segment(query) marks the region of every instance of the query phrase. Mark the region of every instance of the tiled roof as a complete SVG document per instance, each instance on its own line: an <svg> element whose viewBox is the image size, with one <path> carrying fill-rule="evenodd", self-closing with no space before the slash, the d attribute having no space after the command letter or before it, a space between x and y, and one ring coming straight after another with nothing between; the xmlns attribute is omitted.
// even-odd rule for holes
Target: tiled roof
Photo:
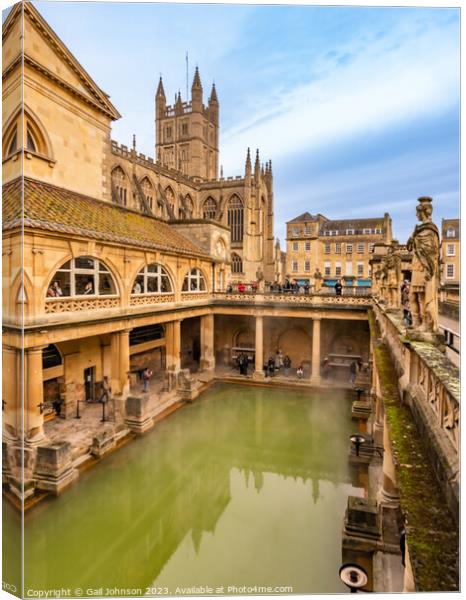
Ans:
<svg viewBox="0 0 466 600"><path fill-rule="evenodd" d="M175 253L194 255L204 258L208 256L202 249L162 221L116 205L32 179L24 178L24 227L59 232L120 244ZM21 177L3 185L3 229L8 230L21 226Z"/></svg>

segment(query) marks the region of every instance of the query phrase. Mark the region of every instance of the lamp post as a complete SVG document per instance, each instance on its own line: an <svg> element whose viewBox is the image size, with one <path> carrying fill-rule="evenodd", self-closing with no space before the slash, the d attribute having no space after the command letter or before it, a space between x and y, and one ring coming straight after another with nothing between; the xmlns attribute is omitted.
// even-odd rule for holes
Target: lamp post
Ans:
<svg viewBox="0 0 466 600"><path fill-rule="evenodd" d="M359 434L354 434L350 436L350 440L355 447L356 455L357 456L359 456L359 450L361 445L366 442L366 438L363 435Z"/></svg>
<svg viewBox="0 0 466 600"><path fill-rule="evenodd" d="M354 563L345 563L340 567L339 574L341 580L346 586L350 588L350 593L355 593L366 585L368 581L368 577L367 573L364 568Z"/></svg>

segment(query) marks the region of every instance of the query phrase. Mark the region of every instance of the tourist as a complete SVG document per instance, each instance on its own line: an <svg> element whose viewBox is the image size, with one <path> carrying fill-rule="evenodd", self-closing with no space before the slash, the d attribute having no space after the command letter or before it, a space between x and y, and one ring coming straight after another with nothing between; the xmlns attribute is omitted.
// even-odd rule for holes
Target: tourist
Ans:
<svg viewBox="0 0 466 600"><path fill-rule="evenodd" d="M153 372L147 366L143 371L142 375L143 385L143 391L145 392L149 392L149 388L150 380L152 376Z"/></svg>
<svg viewBox="0 0 466 600"><path fill-rule="evenodd" d="M245 292L246 288L243 282L239 283L237 289L239 293L243 294Z"/></svg>
<svg viewBox="0 0 466 600"><path fill-rule="evenodd" d="M341 279L338 279L334 286L336 295L339 296L343 295L342 294L342 284Z"/></svg>
<svg viewBox="0 0 466 600"><path fill-rule="evenodd" d="M297 375L298 379L302 379L304 374L304 371L303 366L304 365L300 364L297 370Z"/></svg>
<svg viewBox="0 0 466 600"><path fill-rule="evenodd" d="M229 283L226 289L226 292L229 293L233 293L233 288L231 284L232 283Z"/></svg>
<svg viewBox="0 0 466 600"><path fill-rule="evenodd" d="M331 367L330 362L328 357L324 357L321 367L322 367L322 374L324 379L328 379L328 378L330 374Z"/></svg>
<svg viewBox="0 0 466 600"><path fill-rule="evenodd" d="M104 376L103 379L101 386L101 394L99 400L100 403L107 403L110 399L111 387L109 383L108 376Z"/></svg>
<svg viewBox="0 0 466 600"><path fill-rule="evenodd" d="M46 297L56 297L55 291L53 285L50 285L47 290Z"/></svg>
<svg viewBox="0 0 466 600"><path fill-rule="evenodd" d="M284 375L287 376L289 375L292 362L289 356L287 355L283 359Z"/></svg>
<svg viewBox="0 0 466 600"><path fill-rule="evenodd" d="M273 357L269 357L267 365L269 376L274 377L275 369L275 362Z"/></svg>
<svg viewBox="0 0 466 600"><path fill-rule="evenodd" d="M349 378L350 383L354 384L357 374L357 364L354 360L350 365L350 380Z"/></svg>
<svg viewBox="0 0 466 600"><path fill-rule="evenodd" d="M134 286L133 289L133 294L140 294L142 291L142 287L139 281L136 281Z"/></svg>
<svg viewBox="0 0 466 600"><path fill-rule="evenodd" d="M310 290L310 286L308 282L306 282L304 286L304 291L305 295L309 295Z"/></svg>
<svg viewBox="0 0 466 600"><path fill-rule="evenodd" d="M276 370L280 371L283 366L283 355L281 350L279 348L276 353L275 362L275 364Z"/></svg>
<svg viewBox="0 0 466 600"><path fill-rule="evenodd" d="M253 293L256 293L257 291L257 281L256 283L255 281L251 283L251 289Z"/></svg>
<svg viewBox="0 0 466 600"><path fill-rule="evenodd" d="M93 284L92 280L89 279L86 284L83 293L85 295L90 295L94 294L93 285Z"/></svg>

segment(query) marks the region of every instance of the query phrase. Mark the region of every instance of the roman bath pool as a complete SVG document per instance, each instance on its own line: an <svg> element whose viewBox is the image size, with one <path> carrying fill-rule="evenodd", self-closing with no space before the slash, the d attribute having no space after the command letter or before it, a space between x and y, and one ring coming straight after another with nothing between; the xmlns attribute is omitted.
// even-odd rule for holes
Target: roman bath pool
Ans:
<svg viewBox="0 0 466 600"><path fill-rule="evenodd" d="M211 588L214 593L234 594L248 588L287 588L295 593L347 592L339 579L342 523L348 495L363 495L363 489L353 487L347 458L348 440L352 430L349 399L341 392L299 390L217 384L196 401L158 423L151 431L123 447L80 476L79 482L58 498L47 499L25 514L25 595L32 597L35 590L71 589L74 595L102 595L127 589L127 595L176 594L191 588ZM13 559L20 522L13 508L5 502L4 547Z"/></svg>

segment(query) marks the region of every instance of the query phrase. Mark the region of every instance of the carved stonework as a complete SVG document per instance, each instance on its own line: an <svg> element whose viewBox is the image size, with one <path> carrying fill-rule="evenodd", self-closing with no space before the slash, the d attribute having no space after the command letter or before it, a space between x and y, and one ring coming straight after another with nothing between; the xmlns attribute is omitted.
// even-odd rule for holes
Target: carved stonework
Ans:
<svg viewBox="0 0 466 600"><path fill-rule="evenodd" d="M46 299L45 310L46 314L55 313L71 312L80 311L85 311L99 309L106 309L118 307L120 302L120 298L95 298L87 298L83 299L75 298Z"/></svg>
<svg viewBox="0 0 466 600"><path fill-rule="evenodd" d="M428 197L420 197L416 212L420 224L416 225L415 229L407 244L407 249L413 252L412 265L412 274L409 301L412 318L412 333L418 333L434 334L438 332L438 299L440 246L438 229L432 221L432 199ZM426 338L426 341L435 341Z"/></svg>
<svg viewBox="0 0 466 600"><path fill-rule="evenodd" d="M150 305L154 304L167 303L171 303L175 301L175 297L174 294L140 294L142 295L130 296L130 306Z"/></svg>

